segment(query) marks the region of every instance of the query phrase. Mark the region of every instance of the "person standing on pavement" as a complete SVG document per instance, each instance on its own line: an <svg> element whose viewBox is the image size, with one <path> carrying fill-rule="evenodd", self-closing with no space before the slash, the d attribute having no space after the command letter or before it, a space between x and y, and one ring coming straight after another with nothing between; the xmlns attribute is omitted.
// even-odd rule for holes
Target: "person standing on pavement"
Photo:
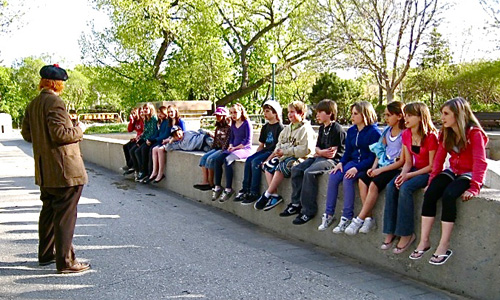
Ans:
<svg viewBox="0 0 500 300"><path fill-rule="evenodd" d="M88 179L78 143L82 140L85 127L81 122L74 126L66 110L64 102L59 96L64 87L64 83L68 78L67 72L56 64L43 66L40 71L41 79L39 84L40 94L30 102L25 112L21 133L24 139L32 144L35 167L35 183L40 186L41 198L43 204L39 219L39 250L38 257L39 265L47 265L55 262L58 273L76 273L85 271L90 269L90 264L77 262L72 242L77 215L77 207L84 185Z"/></svg>

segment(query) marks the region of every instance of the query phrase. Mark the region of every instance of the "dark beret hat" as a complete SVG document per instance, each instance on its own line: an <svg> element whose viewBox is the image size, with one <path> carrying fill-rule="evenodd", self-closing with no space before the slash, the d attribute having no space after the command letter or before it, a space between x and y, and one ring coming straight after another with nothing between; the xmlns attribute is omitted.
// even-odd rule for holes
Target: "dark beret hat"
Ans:
<svg viewBox="0 0 500 300"><path fill-rule="evenodd" d="M68 78L67 71L59 67L59 65L55 64L53 65L47 65L41 68L40 70L40 74L43 79L59 80L66 81Z"/></svg>

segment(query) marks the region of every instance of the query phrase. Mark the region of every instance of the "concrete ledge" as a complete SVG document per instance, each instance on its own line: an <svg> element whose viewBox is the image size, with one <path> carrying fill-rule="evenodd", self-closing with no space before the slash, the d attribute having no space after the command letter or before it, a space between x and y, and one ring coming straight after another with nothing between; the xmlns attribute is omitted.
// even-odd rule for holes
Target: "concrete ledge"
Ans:
<svg viewBox="0 0 500 300"><path fill-rule="evenodd" d="M374 265L393 271L419 281L466 296L484 299L498 299L500 292L500 260L497 254L500 247L498 236L500 208L500 191L485 188L479 196L466 203L459 201L457 222L454 229L451 247L454 251L453 257L443 266L434 266L427 263L433 251L426 253L423 259L415 261L408 259L409 251L397 256L390 251L382 251L379 247L384 238L381 230L385 195L381 195L374 210L374 216L378 224L377 229L368 234L361 234L351 237L343 234L335 235L329 230L321 232L317 230L320 220L320 214L324 211L328 176L321 176L318 196L319 212L315 219L307 224L298 226L292 224L293 217L283 218L277 215L286 206L282 204L269 212L257 211L251 206L244 206L231 201L223 204L211 201L211 192L202 192L191 187L200 180L201 174L198 165L202 153L176 151L167 154L166 180L162 181L159 186L208 205L214 206L239 216L244 219L286 236L302 240L356 259L362 263ZM85 160L118 172L124 161L122 146L126 141L86 135L80 146ZM422 203L422 190L415 195L415 220L417 237L420 233L420 214ZM239 190L241 186L244 164L239 160L235 165L234 189ZM290 200L291 186L289 180L285 180L280 187L279 193L284 197L286 205ZM440 226L435 224L430 238L434 250L437 245L440 235ZM343 207L342 192L337 205L337 219ZM358 197L355 206L355 213L359 212L361 205ZM262 192L266 187L263 178ZM441 215L439 204L437 216Z"/></svg>

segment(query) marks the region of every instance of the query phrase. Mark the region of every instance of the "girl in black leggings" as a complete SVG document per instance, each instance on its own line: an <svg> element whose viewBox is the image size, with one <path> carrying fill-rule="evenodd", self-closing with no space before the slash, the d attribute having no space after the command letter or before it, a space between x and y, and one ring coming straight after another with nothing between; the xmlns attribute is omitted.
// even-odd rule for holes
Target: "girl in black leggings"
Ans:
<svg viewBox="0 0 500 300"><path fill-rule="evenodd" d="M439 244L434 254L429 261L430 264L437 265L444 264L453 253L449 246L453 227L455 222L457 209L456 201L460 196L463 201L467 201L478 194L483 183L487 167L485 148L488 138L473 114L467 101L462 98L457 98L446 101L441 108L441 118L443 125L441 129L438 148L429 180L429 185L425 193L422 211L421 240L416 250L410 255L410 259L420 259L431 247L429 236L436 214L437 201L442 198L442 214L441 218L442 232ZM443 171L443 165L447 155L450 154L450 167Z"/></svg>

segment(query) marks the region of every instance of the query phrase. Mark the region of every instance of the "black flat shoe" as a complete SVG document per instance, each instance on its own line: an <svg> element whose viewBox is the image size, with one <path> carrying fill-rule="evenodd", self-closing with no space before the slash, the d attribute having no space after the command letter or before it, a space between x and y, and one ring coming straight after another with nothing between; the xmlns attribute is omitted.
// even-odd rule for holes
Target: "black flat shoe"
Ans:
<svg viewBox="0 0 500 300"><path fill-rule="evenodd" d="M161 175L163 176L159 179L161 180L154 180L153 183L156 184L160 182L164 179L165 179L165 175Z"/></svg>

